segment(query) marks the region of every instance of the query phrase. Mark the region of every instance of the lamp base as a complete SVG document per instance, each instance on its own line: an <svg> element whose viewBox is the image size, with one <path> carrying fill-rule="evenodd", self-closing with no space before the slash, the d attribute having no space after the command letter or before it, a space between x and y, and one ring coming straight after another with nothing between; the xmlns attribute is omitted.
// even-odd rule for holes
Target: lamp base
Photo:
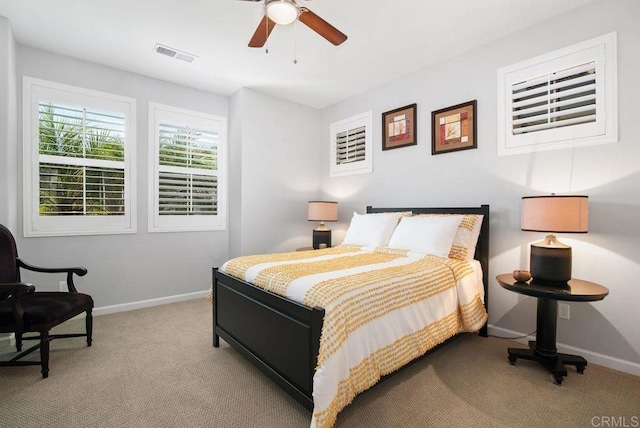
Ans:
<svg viewBox="0 0 640 428"><path fill-rule="evenodd" d="M323 230L319 230L315 229L317 230L313 230L313 249L319 249L321 244L325 244L327 248L331 247L331 229Z"/></svg>
<svg viewBox="0 0 640 428"><path fill-rule="evenodd" d="M571 247L544 247L532 245L530 249L530 271L533 278L536 282L558 282L565 283L571 279L572 263L572 251Z"/></svg>

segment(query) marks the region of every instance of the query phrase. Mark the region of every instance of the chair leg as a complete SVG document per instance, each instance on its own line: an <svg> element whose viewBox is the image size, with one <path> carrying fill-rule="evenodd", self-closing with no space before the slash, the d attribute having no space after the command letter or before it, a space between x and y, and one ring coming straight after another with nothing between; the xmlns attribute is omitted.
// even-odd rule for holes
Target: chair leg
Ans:
<svg viewBox="0 0 640 428"><path fill-rule="evenodd" d="M16 332L15 331L14 336L15 334L16 348L18 352L22 351L22 333L20 332Z"/></svg>
<svg viewBox="0 0 640 428"><path fill-rule="evenodd" d="M42 375L43 379L48 377L49 367L49 343L50 341L48 331L46 332L41 332L40 337L40 354L42 370Z"/></svg>
<svg viewBox="0 0 640 428"><path fill-rule="evenodd" d="M92 320L92 311L91 309L86 312L87 313L86 318L86 325L87 341L87 345L89 348L92 344L92 329L93 325Z"/></svg>

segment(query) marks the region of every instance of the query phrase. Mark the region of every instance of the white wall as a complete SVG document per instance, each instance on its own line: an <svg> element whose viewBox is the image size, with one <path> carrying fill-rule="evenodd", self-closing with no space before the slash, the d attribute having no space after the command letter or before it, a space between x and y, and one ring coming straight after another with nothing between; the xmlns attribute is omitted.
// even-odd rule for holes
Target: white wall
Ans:
<svg viewBox="0 0 640 428"><path fill-rule="evenodd" d="M558 342L583 350L588 360L640 374L640 313L637 308L640 279L640 149L637 128L640 93L639 67L640 27L636 24L640 13L640 2L632 0L599 1L402 78L322 110L320 123L321 163L321 188L326 197L340 201L340 223L334 229L334 239L340 243L353 210L363 212L366 205L383 206L473 206L485 203L491 204L490 321L497 333L505 333L504 329L526 334L535 330L535 300L501 289L493 280L497 274L528 267L529 244L542 238L541 234L519 231L521 197L555 192L590 195L590 232L585 235L564 235L559 238L573 247L573 276L602 284L610 288L610 295L599 303L571 303L571 320L558 320ZM517 62L607 33L618 31L619 143L497 158L496 134L497 108L497 69ZM378 119L383 112L411 103L418 104L418 145L382 152L380 126L374 126L374 170L372 174L329 179L329 126L333 122L370 109ZM478 99L478 149L431 156L431 111L474 99Z"/></svg>
<svg viewBox="0 0 640 428"><path fill-rule="evenodd" d="M239 256L244 254L244 236L242 232L242 159L243 117L242 112L244 95L245 91L240 90L233 94L229 100L229 197L228 201L229 211L228 219L229 229L229 254L230 258Z"/></svg>
<svg viewBox="0 0 640 428"><path fill-rule="evenodd" d="M97 307L102 307L203 291L211 285L211 267L218 266L228 258L228 231L153 233L147 233L148 164L148 101L228 117L228 98L63 56L18 45L17 57L18 91L18 107L21 112L22 98L22 76L29 76L135 98L137 103L137 163L137 234L124 235L24 238L21 233L16 235L20 254L34 264L46 266L85 266L90 273L77 281L78 289L92 295ZM24 274L24 279L38 284L38 290L57 289L57 284L64 276ZM22 123L20 118L18 143L21 162L22 142ZM22 188L20 184L17 200L22 213ZM18 230L22 231L22 219L20 215ZM185 74L189 70L185 64Z"/></svg>
<svg viewBox="0 0 640 428"><path fill-rule="evenodd" d="M299 247L310 246L312 231L315 225L307 221L307 201L318 198L319 156L319 114L318 110L244 88L231 97L233 145L240 143L240 147L232 147L230 167L233 175L233 190L230 195L231 221L240 223L231 229L231 256L275 252L292 251Z"/></svg>
<svg viewBox="0 0 640 428"><path fill-rule="evenodd" d="M17 129L15 115L16 108L15 67L15 42L10 23L5 17L0 16L0 223L13 231L17 230L17 200L16 196L17 178L17 150L15 142ZM12 335L0 333L0 343L11 340Z"/></svg>
<svg viewBox="0 0 640 428"><path fill-rule="evenodd" d="M16 46L10 23L7 18L0 16L0 223L14 232L17 228L17 147L16 143L17 133L16 112L17 108L16 89Z"/></svg>
<svg viewBox="0 0 640 428"><path fill-rule="evenodd" d="M121 305L207 290L211 282L211 267L220 265L232 255L294 250L299 247L310 245L313 224L306 221L307 200L317 199L319 192L319 111L245 88L228 98L19 45L15 62L6 66L13 70L14 79L5 78L3 85L14 97L1 93L2 105L14 103L12 111L22 111L22 76L29 76L135 98L137 103L137 233L128 235L22 238L22 217L17 220L14 230L20 253L33 264L47 266L86 266L90 274L77 280L78 289L92 295L98 307ZM229 117L229 222L227 231L180 233L147 233L148 101ZM14 152L14 161L9 164L1 186L3 209L12 205L15 213L22 213L21 153L22 149L22 119L4 114L18 132L2 150ZM36 283L39 290L53 290L64 277L23 272L24 280ZM13 44L13 37L7 20L7 31L2 31Z"/></svg>

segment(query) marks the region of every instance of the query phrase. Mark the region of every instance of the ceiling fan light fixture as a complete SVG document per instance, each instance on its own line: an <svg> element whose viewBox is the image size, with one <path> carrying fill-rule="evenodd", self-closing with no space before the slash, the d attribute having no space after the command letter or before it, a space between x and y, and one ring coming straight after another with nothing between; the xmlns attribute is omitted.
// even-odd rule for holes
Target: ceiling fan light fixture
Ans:
<svg viewBox="0 0 640 428"><path fill-rule="evenodd" d="M291 0L267 0L266 5L266 13L269 19L280 25L287 25L293 22L298 18L299 12L298 4Z"/></svg>

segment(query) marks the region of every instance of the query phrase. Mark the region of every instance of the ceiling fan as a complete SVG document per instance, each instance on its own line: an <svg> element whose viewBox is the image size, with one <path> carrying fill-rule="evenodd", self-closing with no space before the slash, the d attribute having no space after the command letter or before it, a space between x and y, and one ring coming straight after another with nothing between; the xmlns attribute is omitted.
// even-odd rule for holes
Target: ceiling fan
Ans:
<svg viewBox="0 0 640 428"><path fill-rule="evenodd" d="M263 47L273 28L277 25L287 25L298 20L327 40L336 46L344 42L347 38L347 36L310 10L297 4L295 0L241 0L256 2L264 1L265 5L265 15L259 24L248 45L250 47Z"/></svg>

